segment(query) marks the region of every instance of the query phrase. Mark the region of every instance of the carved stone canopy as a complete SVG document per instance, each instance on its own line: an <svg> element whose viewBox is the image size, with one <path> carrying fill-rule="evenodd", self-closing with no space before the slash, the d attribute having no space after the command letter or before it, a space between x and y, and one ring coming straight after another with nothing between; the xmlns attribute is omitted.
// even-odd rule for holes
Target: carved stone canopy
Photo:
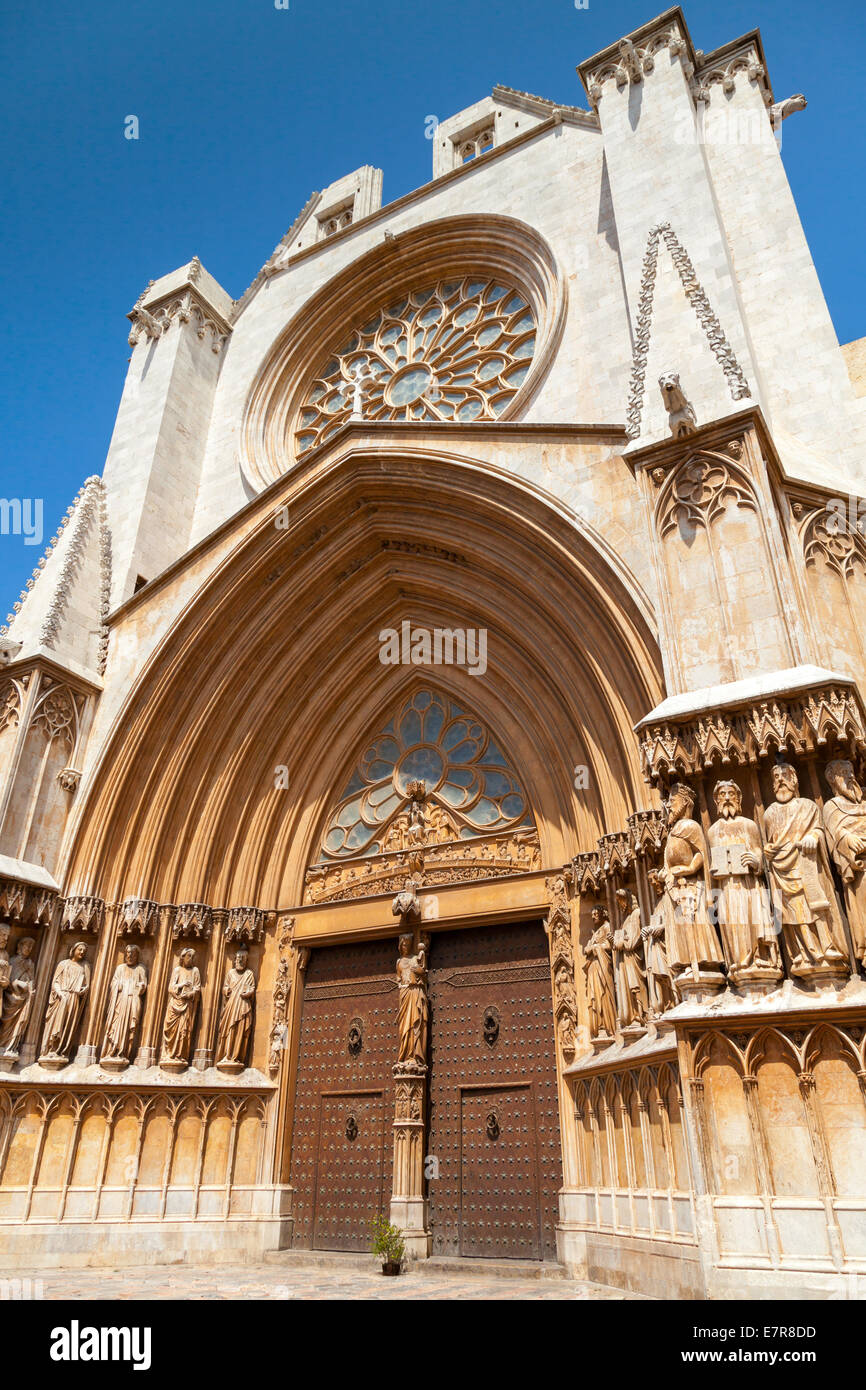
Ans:
<svg viewBox="0 0 866 1390"><path fill-rule="evenodd" d="M256 943L261 941L267 918L267 913L262 909L251 907L236 907L229 910L225 926L225 941L235 941L249 943Z"/></svg>
<svg viewBox="0 0 866 1390"><path fill-rule="evenodd" d="M660 719L648 716L638 727L642 765L647 782L658 784L728 766L756 765L778 753L803 756L837 747L859 753L866 753L866 716L853 682L835 679L828 683L763 697L743 700L724 707Z"/></svg>
<svg viewBox="0 0 866 1390"><path fill-rule="evenodd" d="M90 895L72 895L63 900L60 926L62 932L80 935L97 935L101 930L104 921L105 905L101 898Z"/></svg>
<svg viewBox="0 0 866 1390"><path fill-rule="evenodd" d="M204 904L198 903L178 905L174 910L172 929L172 934L175 939L183 938L210 939L213 923L213 909Z"/></svg>
<svg viewBox="0 0 866 1390"><path fill-rule="evenodd" d="M120 936L146 936L155 934L159 924L159 904L155 901L136 898L128 898L121 905L118 928Z"/></svg>

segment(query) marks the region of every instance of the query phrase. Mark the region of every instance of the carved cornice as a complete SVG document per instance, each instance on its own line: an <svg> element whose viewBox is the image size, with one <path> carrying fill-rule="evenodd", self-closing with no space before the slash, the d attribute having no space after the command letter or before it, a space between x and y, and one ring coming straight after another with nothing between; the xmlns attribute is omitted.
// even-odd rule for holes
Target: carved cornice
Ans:
<svg viewBox="0 0 866 1390"><path fill-rule="evenodd" d="M197 291L191 272L190 281L177 292L170 295L146 309L140 302L135 305L128 315L133 325L128 340L130 346L134 348L142 338L156 342L175 324L192 323L199 339L204 340L209 334L211 349L215 354L219 353L232 330L230 323Z"/></svg>
<svg viewBox="0 0 866 1390"><path fill-rule="evenodd" d="M866 718L855 687L839 683L763 698L676 719L646 722L638 726L641 760L645 778L649 783L666 785L670 781L729 766L756 765L778 751L803 756L841 745L853 753L866 753Z"/></svg>
<svg viewBox="0 0 866 1390"><path fill-rule="evenodd" d="M656 57L662 50L667 49L672 57L682 57L687 74L691 69L689 37L680 13L669 11L581 64L578 69L592 107L596 109L608 83L614 82L618 90L639 83L654 70Z"/></svg>
<svg viewBox="0 0 866 1390"><path fill-rule="evenodd" d="M728 96L735 92L739 80L745 80L759 85L764 103L769 109L774 99L768 78L759 37L756 33L718 49L708 55L696 53L695 72L691 85L696 100L711 101L714 87L718 87L721 93Z"/></svg>
<svg viewBox="0 0 866 1390"><path fill-rule="evenodd" d="M592 107L596 109L610 83L614 83L618 91L639 83L654 71L658 54L667 49L672 59L679 57L694 101L710 102L713 88L718 86L726 96L734 92L739 78L759 84L764 104L770 108L773 98L759 33L755 31L718 48L707 54L694 48L681 9L677 7L662 14L579 65L578 69Z"/></svg>

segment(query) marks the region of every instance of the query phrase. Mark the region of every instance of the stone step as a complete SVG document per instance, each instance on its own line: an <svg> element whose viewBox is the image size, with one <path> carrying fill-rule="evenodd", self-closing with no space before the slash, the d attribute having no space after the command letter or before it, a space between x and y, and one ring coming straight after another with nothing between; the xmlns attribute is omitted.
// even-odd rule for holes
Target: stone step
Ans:
<svg viewBox="0 0 866 1390"><path fill-rule="evenodd" d="M509 1279L566 1279L568 1275L564 1267L552 1261L508 1260L444 1256L435 1256L423 1261L409 1261L404 1267L404 1273L411 1273L414 1269L429 1275L441 1274L450 1276ZM264 1263L300 1267L314 1267L369 1271L379 1269L379 1257L364 1253L315 1250L290 1249L264 1252Z"/></svg>

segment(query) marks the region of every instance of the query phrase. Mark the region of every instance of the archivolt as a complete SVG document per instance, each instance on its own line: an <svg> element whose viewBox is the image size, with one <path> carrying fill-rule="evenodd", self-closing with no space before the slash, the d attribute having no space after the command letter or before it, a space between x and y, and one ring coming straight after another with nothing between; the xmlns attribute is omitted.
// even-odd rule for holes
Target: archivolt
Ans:
<svg viewBox="0 0 866 1390"><path fill-rule="evenodd" d="M361 743L419 677L419 668L386 666L379 661L379 632L408 618L417 626L488 629L488 670L482 678L456 667L436 667L435 684L484 716L521 776L538 821L544 865L557 866L645 801L632 726L662 695L661 663L640 593L593 534L514 477L460 459L377 450L347 455L336 467L288 479L258 504L262 519L207 581L149 662L115 724L87 794L65 877L68 892L83 883L110 901L134 894L164 901L287 906L300 901L303 872L328 803L339 791ZM290 530L274 527L274 509L289 504ZM576 764L589 767L589 789L574 789ZM278 766L288 769L288 790L274 786Z"/></svg>

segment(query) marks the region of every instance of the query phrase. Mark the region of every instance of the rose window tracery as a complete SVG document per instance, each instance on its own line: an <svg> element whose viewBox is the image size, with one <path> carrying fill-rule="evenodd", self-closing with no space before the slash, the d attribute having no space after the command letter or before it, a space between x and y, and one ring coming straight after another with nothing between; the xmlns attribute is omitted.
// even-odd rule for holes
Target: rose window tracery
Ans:
<svg viewBox="0 0 866 1390"><path fill-rule="evenodd" d="M359 403L364 419L387 421L425 420L466 422L497 419L525 381L536 347L536 318L524 295L498 279L458 277L396 298L348 335L323 363L321 370L308 389L296 421L295 440L298 455L327 440L344 424Z"/></svg>
<svg viewBox="0 0 866 1390"><path fill-rule="evenodd" d="M439 693L423 689L409 698L364 751L326 827L319 862L380 853L394 819L406 813L418 785L423 783L429 819L435 821L439 807L462 839L534 825L524 790L485 725Z"/></svg>

